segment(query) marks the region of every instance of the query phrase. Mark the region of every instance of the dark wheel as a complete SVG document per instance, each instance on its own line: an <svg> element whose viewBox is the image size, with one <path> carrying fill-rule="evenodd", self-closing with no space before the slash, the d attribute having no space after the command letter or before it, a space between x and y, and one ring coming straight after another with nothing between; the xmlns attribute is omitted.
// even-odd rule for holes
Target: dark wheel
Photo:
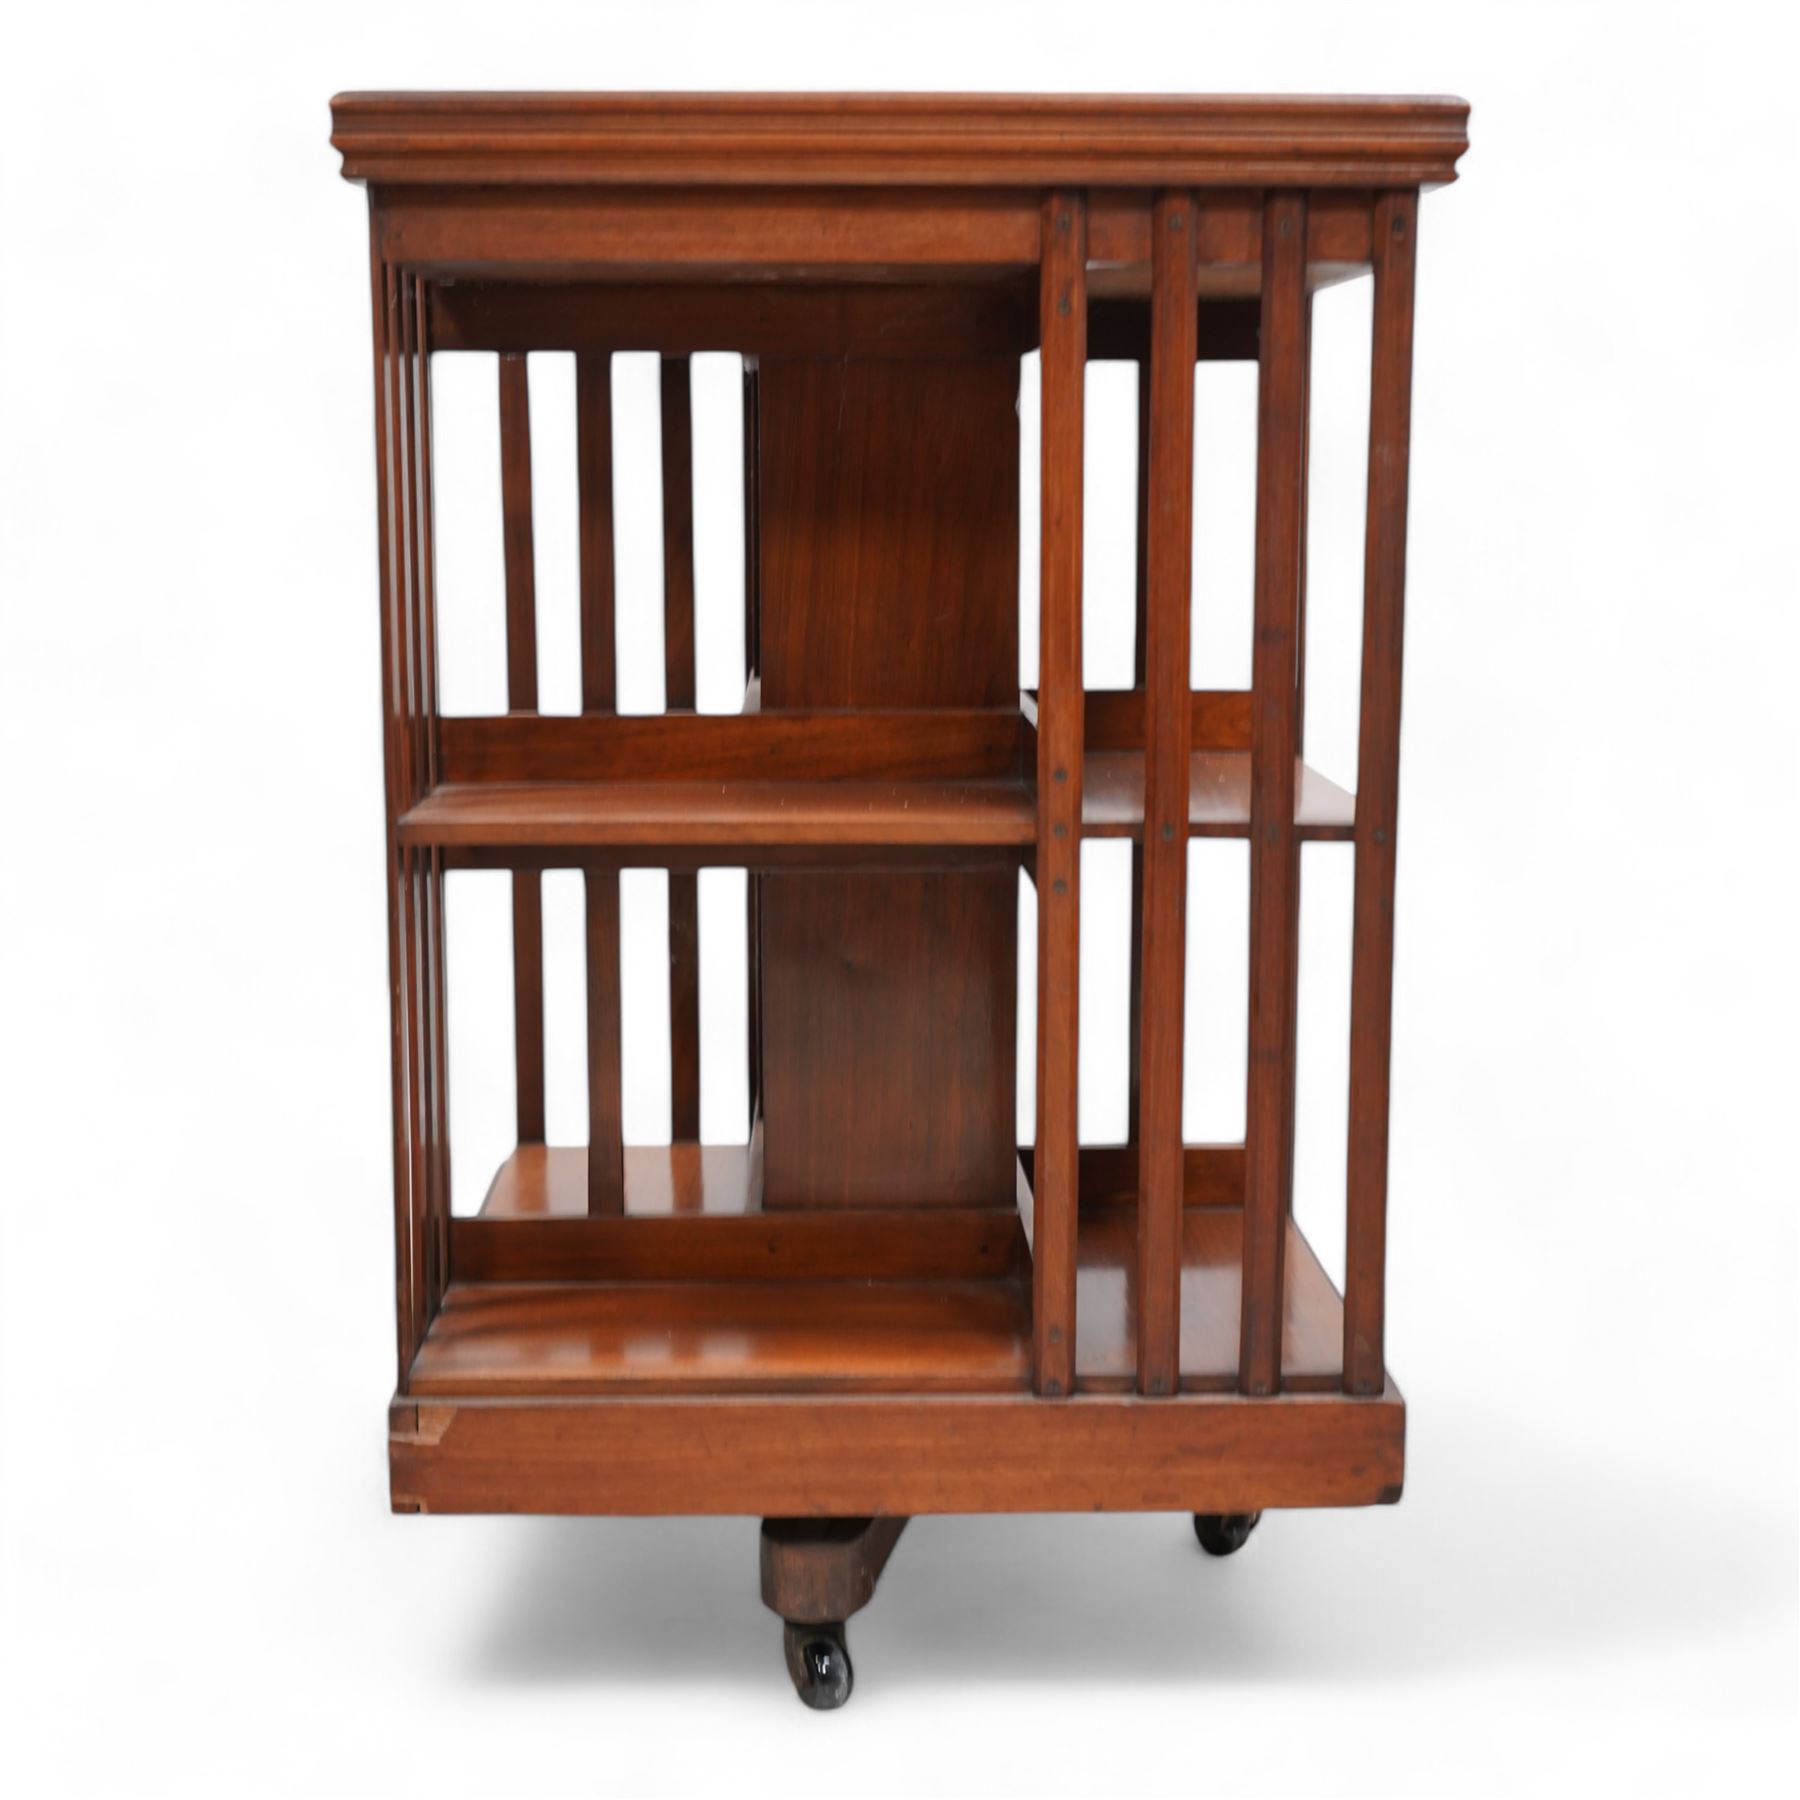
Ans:
<svg viewBox="0 0 1800 1800"><path fill-rule="evenodd" d="M844 1705L852 1692L854 1677L841 1623L803 1624L784 1622L784 1649L789 1672L799 1697L810 1709L833 1710Z"/></svg>
<svg viewBox="0 0 1800 1800"><path fill-rule="evenodd" d="M1245 1544L1260 1519L1261 1512L1217 1515L1195 1514L1193 1518L1194 1529L1200 1545L1210 1556L1221 1557L1233 1554Z"/></svg>

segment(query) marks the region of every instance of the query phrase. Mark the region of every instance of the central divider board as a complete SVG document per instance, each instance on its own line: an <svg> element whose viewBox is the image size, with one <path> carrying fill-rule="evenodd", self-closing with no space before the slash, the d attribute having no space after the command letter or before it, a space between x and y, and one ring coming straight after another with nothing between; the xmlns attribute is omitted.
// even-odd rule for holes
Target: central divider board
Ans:
<svg viewBox="0 0 1800 1800"><path fill-rule="evenodd" d="M1018 704L1018 356L953 353L936 359L762 357L758 365L756 521L760 702L765 717L791 711L941 709L960 727L970 711ZM1015 1098L1017 867L1004 862L963 872L783 873L758 877L764 1209L1012 1206L1017 1178ZM1026 794L1015 789L1019 830L981 835L1030 842ZM934 821L919 836L924 851L942 828Z"/></svg>

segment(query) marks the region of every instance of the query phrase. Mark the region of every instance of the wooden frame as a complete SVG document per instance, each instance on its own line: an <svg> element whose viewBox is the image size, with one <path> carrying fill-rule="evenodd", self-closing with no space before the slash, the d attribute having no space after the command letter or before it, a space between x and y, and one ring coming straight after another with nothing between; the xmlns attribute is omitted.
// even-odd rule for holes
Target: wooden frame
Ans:
<svg viewBox="0 0 1800 1800"><path fill-rule="evenodd" d="M1263 1507L1387 1503L1401 1491L1405 1409L1384 1364L1386 1206L1403 594L1418 193L1455 177L1468 108L1450 100L370 94L335 100L333 142L369 192L394 1111L397 1380L389 1432L397 1511L763 1512L765 1581L803 1698L834 1705L849 1691L840 1615L863 1603L913 1511L1188 1509L1208 1549L1234 1548ZM1303 764L1311 317L1317 290L1366 273L1375 280L1360 739L1355 796ZM431 359L474 352L498 359L507 714L446 719L437 704ZM1301 847L1322 838L1355 845L1346 1280L1340 1297L1292 1219ZM518 1145L475 1216L451 1217L444 881L474 867L511 876ZM1191 690L1195 364L1259 364L1254 668L1247 691ZM1246 838L1252 888L1245 1142L1182 1143L1188 844L1208 835ZM744 356L744 708L731 717L697 715L691 355L720 349ZM1138 572L1132 688L1090 693L1082 685L1084 384L1092 360L1138 364ZM665 712L618 715L611 355L659 353ZM575 352L582 711L539 716L528 356ZM1123 1146L1082 1145L1076 1125L1082 843L1112 836L1132 844L1130 1130ZM669 870L672 1145L627 1146L621 1124L620 870ZM750 1109L743 1146L700 1143L699 869L746 868ZM545 1144L543 870L584 871L589 1144ZM1023 355L1041 365L1038 685L1017 685L1016 394ZM1031 1144L1013 1143L1014 887L1036 887L1036 1111Z"/></svg>

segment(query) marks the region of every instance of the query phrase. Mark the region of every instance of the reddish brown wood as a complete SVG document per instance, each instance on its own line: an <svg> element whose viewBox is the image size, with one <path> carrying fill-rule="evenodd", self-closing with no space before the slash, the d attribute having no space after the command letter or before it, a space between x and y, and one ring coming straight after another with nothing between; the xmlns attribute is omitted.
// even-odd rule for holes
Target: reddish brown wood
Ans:
<svg viewBox="0 0 1800 1800"><path fill-rule="evenodd" d="M590 715L612 715L616 708L615 563L612 503L613 473L610 356L601 352L577 356L577 454L580 540L579 567L582 711Z"/></svg>
<svg viewBox="0 0 1800 1800"><path fill-rule="evenodd" d="M1190 756L1187 830L1190 837L1249 837L1253 799L1253 758L1244 754L1197 751ZM1134 752L1096 752L1085 759L1083 830L1088 837L1142 837L1144 813L1144 758ZM1314 769L1297 768L1294 778L1294 830L1301 839L1348 841L1354 833L1355 798Z"/></svg>
<svg viewBox="0 0 1800 1800"><path fill-rule="evenodd" d="M833 1519L764 1519L760 1536L760 1569L764 1604L788 1622L839 1624L866 1606L908 1520L889 1516L877 1518Z"/></svg>
<svg viewBox="0 0 1800 1800"><path fill-rule="evenodd" d="M1016 706L1018 553L1017 521L1017 359L943 359L903 364L868 360L764 360L759 363L760 506L759 669L765 709Z"/></svg>
<svg viewBox="0 0 1800 1800"><path fill-rule="evenodd" d="M1278 1392L1287 1200L1282 1186L1286 1157L1294 961L1290 912L1297 875L1295 689L1305 383L1304 353L1306 200L1301 194L1271 194L1265 214L1261 380L1259 398L1251 823L1251 887L1250 1015L1241 1376L1244 1393L1257 1396Z"/></svg>
<svg viewBox="0 0 1800 1800"><path fill-rule="evenodd" d="M969 874L766 875L761 879L766 1208L1003 1205L1014 1195L1017 875L1002 868Z"/></svg>
<svg viewBox="0 0 1800 1800"><path fill-rule="evenodd" d="M535 712L537 705L537 658L528 366L523 355L504 355L498 360L506 604L507 687L509 711ZM537 873L517 872L512 881L512 914L517 1132L520 1142L542 1142L545 1136L544 1041L541 883Z"/></svg>
<svg viewBox="0 0 1800 1800"><path fill-rule="evenodd" d="M1453 102L487 96L346 98L335 120L351 177L370 180L394 1065L399 1402L393 1416L393 1496L402 1509L725 1510L772 1514L783 1616L842 1617L910 1511L1167 1506L1211 1512L1395 1498L1404 1420L1382 1359L1387 1090L1413 235L1418 185L1452 175L1467 109ZM1309 295L1372 265L1377 276L1359 801L1303 766ZM437 717L430 354L499 352L508 711L496 719ZM1357 842L1347 1297L1340 1301L1291 1219L1300 842ZM476 1219L449 1218L443 875L481 866L514 875L520 1136ZM1193 363L1260 359L1256 671L1248 694L1187 691ZM1249 837L1254 890L1247 1143L1187 1147L1180 1132L1186 846L1194 835ZM690 353L745 351L744 706L730 719L696 715ZM666 715L617 718L609 356L629 348L662 354ZM1138 599L1132 688L1086 696L1081 685L1082 393L1088 359L1140 363ZM582 717L538 718L527 353L577 352ZM1131 1142L1082 1150L1075 1139L1081 838L1118 836L1133 848ZM750 1143L699 1145L697 869L750 869ZM622 1144L618 870L670 869L673 1146ZM587 882L589 1145L544 1146L541 870L578 867ZM1042 350L1041 683L1018 693L1017 358ZM1030 1151L1013 1146L1017 873L1038 884L1038 1112Z"/></svg>
<svg viewBox="0 0 1800 1800"><path fill-rule="evenodd" d="M402 1403L391 1414L390 1469L395 1508L402 1511L662 1514L676 1492L688 1513L806 1516L1032 1511L1254 1511L1268 1507L1388 1504L1401 1497L1405 1406L1392 1386L1378 1399L1298 1394L1265 1401L1209 1393L1155 1402L1102 1394L1048 1407L1038 1396L835 1396L494 1400Z"/></svg>
<svg viewBox="0 0 1800 1800"><path fill-rule="evenodd" d="M1082 533L1087 231L1082 196L1059 191L1046 197L1042 213L1040 567L1040 668L1037 781L1038 1011L1034 1185L1034 1357L1037 1392L1048 1397L1067 1396L1072 1386L1075 1329L1078 1186L1077 1125L1080 849L1082 794Z"/></svg>
<svg viewBox="0 0 1800 1800"><path fill-rule="evenodd" d="M1451 181L1466 143L1467 103L1450 97L1316 98L1241 95L1172 97L987 94L440 94L342 93L332 102L333 138L348 178L379 183L525 182L706 184L937 182L956 188L1001 182L1040 186L1413 186Z"/></svg>
<svg viewBox="0 0 1800 1800"><path fill-rule="evenodd" d="M907 710L836 712L794 709L733 715L452 718L441 721L442 779L451 784L687 779L714 782L1017 777L1025 736L1017 710L915 706Z"/></svg>
<svg viewBox="0 0 1800 1800"><path fill-rule="evenodd" d="M409 1391L415 1395L477 1396L713 1392L1010 1392L1028 1388L1030 1367L1030 1298L1023 1282L982 1279L921 1281L471 1283L451 1285L413 1366Z"/></svg>
<svg viewBox="0 0 1800 1800"><path fill-rule="evenodd" d="M1417 224L1416 197L1409 193L1382 194L1375 208L1376 256L1365 565L1359 802L1354 889L1344 1363L1345 1389L1354 1394L1374 1393L1385 1381L1383 1341L1395 875L1414 288Z"/></svg>
<svg viewBox="0 0 1800 1800"><path fill-rule="evenodd" d="M592 283L457 282L434 291L432 318L439 348L488 351L573 350L597 355L617 350L730 351L774 357L932 358L1019 355L1033 347L1036 336L1035 296L1024 279L973 284L765 283L679 281L598 287ZM1249 309L1253 358L1255 317Z"/></svg>
<svg viewBox="0 0 1800 1800"><path fill-rule="evenodd" d="M1195 318L1195 207L1192 195L1178 191L1159 196L1154 213L1154 272L1146 607L1144 802L1140 1001L1139 1187L1137 1229L1137 1380L1140 1393L1170 1394L1176 1387L1181 1307L1182 1105L1190 726L1189 638L1193 493L1193 417Z"/></svg>

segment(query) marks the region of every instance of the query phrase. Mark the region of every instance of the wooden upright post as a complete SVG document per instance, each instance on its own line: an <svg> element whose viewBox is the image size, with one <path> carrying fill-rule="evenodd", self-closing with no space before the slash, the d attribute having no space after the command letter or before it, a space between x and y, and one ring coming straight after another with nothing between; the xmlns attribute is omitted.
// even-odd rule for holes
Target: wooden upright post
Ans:
<svg viewBox="0 0 1800 1800"><path fill-rule="evenodd" d="M1182 1088L1191 702L1189 664L1193 486L1194 382L1197 325L1196 208L1191 193L1161 194L1153 208L1151 403L1148 462L1145 700L1145 776L1141 934L1137 1259L1138 1389L1146 1395L1170 1395L1178 1385L1183 1206Z"/></svg>
<svg viewBox="0 0 1800 1800"><path fill-rule="evenodd" d="M1254 1397L1279 1391L1287 1220L1286 1169L1295 960L1291 913L1298 863L1295 824L1298 615L1305 386L1306 199L1299 193L1276 192L1265 201L1263 223L1252 721L1250 1013L1239 1387Z"/></svg>
<svg viewBox="0 0 1800 1800"><path fill-rule="evenodd" d="M1038 1009L1033 1231L1034 1365L1038 1393L1065 1397L1073 1386L1079 1186L1077 1136L1079 923L1083 718L1081 599L1086 318L1086 216L1083 196L1063 191L1049 195L1043 207L1040 306L1042 405L1040 640L1036 878L1038 901Z"/></svg>
<svg viewBox="0 0 1800 1800"><path fill-rule="evenodd" d="M1373 231L1374 295L1359 758L1356 809L1343 1386L1349 1394L1368 1395L1383 1391L1385 1247L1398 779L1417 197L1412 191L1382 193L1375 202Z"/></svg>

